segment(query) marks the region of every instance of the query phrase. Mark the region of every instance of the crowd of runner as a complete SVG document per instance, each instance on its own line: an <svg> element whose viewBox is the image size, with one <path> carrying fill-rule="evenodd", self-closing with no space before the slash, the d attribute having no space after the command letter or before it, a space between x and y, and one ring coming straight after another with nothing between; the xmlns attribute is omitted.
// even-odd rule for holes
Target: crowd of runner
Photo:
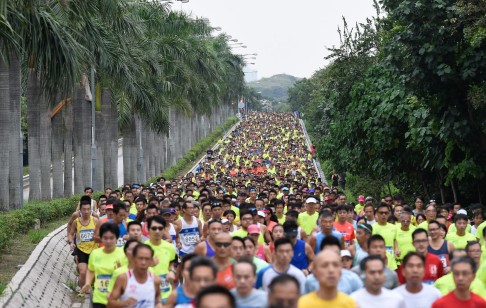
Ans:
<svg viewBox="0 0 486 308"><path fill-rule="evenodd" d="M79 274L78 289L80 297L90 293L94 307L199 307L203 308L264 307L411 307L486 307L486 253L482 255L486 232L482 206L478 204L469 206L467 213L460 203L439 205L436 201L418 197L413 200L405 200L399 195L387 195L379 199L359 195L357 204L349 203L338 182L330 186L319 177L313 159L315 148L308 146L298 119L292 113L251 113L224 139L220 141L217 150L209 150L205 158L194 171L176 179L160 179L150 185L127 184L120 190L105 189L105 193L96 200L92 199L92 188L87 188L68 224L67 241L71 247Z"/></svg>

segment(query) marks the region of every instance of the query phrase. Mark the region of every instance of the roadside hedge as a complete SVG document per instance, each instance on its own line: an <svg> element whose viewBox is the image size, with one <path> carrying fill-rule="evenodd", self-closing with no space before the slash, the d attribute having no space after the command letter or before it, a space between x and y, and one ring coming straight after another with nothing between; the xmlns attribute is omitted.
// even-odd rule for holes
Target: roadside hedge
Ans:
<svg viewBox="0 0 486 308"><path fill-rule="evenodd" d="M0 212L0 255L4 253L11 245L18 235L27 233L34 225L37 219L40 221L41 226L48 222L69 216L73 213L79 200L82 195L78 194L67 198L53 199L49 201L28 201L22 209L5 212ZM202 154L223 136L225 131L221 125L211 133L196 143L192 149L188 152L174 165L165 170L160 176L170 179L175 178L191 164ZM230 117L223 124L226 130L228 129L239 120L235 117ZM153 177L148 183L155 182L157 177ZM101 195L101 192L95 192L94 197Z"/></svg>

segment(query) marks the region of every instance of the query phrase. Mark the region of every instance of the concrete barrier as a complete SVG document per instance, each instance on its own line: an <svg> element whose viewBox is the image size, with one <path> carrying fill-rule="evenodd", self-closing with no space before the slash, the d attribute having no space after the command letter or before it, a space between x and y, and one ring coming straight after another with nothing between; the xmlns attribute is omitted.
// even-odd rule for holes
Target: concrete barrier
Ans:
<svg viewBox="0 0 486 308"><path fill-rule="evenodd" d="M39 243L26 262L11 280L0 299L0 306L5 308L32 307L71 307L73 291L67 287L67 282L76 280L74 261L71 255L70 249L66 242L66 226L65 224L52 232Z"/></svg>

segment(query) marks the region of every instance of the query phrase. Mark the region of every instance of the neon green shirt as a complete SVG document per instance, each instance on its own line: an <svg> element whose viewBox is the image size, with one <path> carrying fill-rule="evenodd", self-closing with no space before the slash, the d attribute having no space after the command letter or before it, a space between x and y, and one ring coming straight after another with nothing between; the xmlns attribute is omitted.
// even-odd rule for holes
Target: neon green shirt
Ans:
<svg viewBox="0 0 486 308"><path fill-rule="evenodd" d="M99 248L94 250L93 250L90 256L88 264L88 270L94 273L95 280L94 280L93 303L97 303L106 305L108 302L107 294L108 296L108 288L112 275L116 268L120 266L122 261L125 257L123 250L119 248L117 248L112 252L108 254L104 252L104 248Z"/></svg>
<svg viewBox="0 0 486 308"><path fill-rule="evenodd" d="M298 223L301 227L306 233L307 234L311 234L313 228L317 226L317 222L319 215L319 213L315 212L314 214L310 215L306 212L299 214L298 219Z"/></svg>
<svg viewBox="0 0 486 308"><path fill-rule="evenodd" d="M453 233L449 233L447 234L445 239L453 243L456 249L464 249L466 246L468 241L475 241L476 237L475 236L471 234L466 232L464 236L460 236L455 232Z"/></svg>
<svg viewBox="0 0 486 308"><path fill-rule="evenodd" d="M448 273L435 281L434 286L443 294L441 295L445 295L455 289L455 282L454 282L452 273ZM470 286L470 290L474 293L482 297L482 298L486 298L486 289L482 282L476 277L473 281Z"/></svg>
<svg viewBox="0 0 486 308"><path fill-rule="evenodd" d="M391 254L392 255L394 255L394 242L396 238L396 226L392 224L388 223L387 224L382 226L377 223L376 223L372 225L373 229L372 235L377 234L381 235L384 239L387 252Z"/></svg>
<svg viewBox="0 0 486 308"><path fill-rule="evenodd" d="M400 225L396 225L396 238L398 250L400 251L400 259L403 259L405 255L409 252L415 251L415 248L412 243L412 233L416 228L410 224L408 232L401 229Z"/></svg>
<svg viewBox="0 0 486 308"><path fill-rule="evenodd" d="M244 230L242 229L244 228L239 228L239 229L232 233L231 236L233 237L237 236L243 238L248 236L248 232ZM262 244L265 244L264 238L262 234L260 233L259 237L258 242Z"/></svg>
<svg viewBox="0 0 486 308"><path fill-rule="evenodd" d="M162 240L159 245L152 244L149 239L144 243L148 245L154 250L154 258L157 257L159 263L153 267L153 273L161 278L160 290L162 299L166 299L170 294L172 289L171 285L167 279L167 275L169 272L169 267L170 263L176 259L176 252L174 246L170 243L166 241Z"/></svg>

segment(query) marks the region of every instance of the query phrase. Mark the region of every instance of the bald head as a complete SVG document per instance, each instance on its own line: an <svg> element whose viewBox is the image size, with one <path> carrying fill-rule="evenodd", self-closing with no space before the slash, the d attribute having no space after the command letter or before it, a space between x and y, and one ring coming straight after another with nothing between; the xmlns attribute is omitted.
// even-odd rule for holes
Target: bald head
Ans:
<svg viewBox="0 0 486 308"><path fill-rule="evenodd" d="M230 234L225 232L221 232L223 233L218 233L214 238L215 242L227 242L231 243L231 239L232 239Z"/></svg>

